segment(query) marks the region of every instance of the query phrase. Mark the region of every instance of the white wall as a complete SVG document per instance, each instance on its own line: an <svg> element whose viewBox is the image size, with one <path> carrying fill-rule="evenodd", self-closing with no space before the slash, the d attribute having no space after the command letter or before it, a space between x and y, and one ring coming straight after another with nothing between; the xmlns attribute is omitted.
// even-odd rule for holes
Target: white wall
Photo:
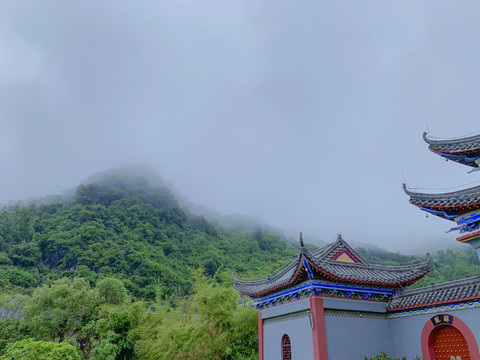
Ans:
<svg viewBox="0 0 480 360"><path fill-rule="evenodd" d="M282 345L281 341L284 334L289 335L291 342L292 360L313 360L313 343L312 330L307 311L296 315L297 317L288 316L265 320L264 329L264 360L281 360Z"/></svg>

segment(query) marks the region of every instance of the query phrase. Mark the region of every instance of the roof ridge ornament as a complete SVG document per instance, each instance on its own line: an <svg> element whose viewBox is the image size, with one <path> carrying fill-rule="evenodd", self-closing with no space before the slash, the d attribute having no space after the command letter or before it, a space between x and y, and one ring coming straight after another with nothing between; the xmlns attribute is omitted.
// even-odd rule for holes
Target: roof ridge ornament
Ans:
<svg viewBox="0 0 480 360"><path fill-rule="evenodd" d="M402 183L403 191L408 195L412 195L412 192L408 190L406 183Z"/></svg>
<svg viewBox="0 0 480 360"><path fill-rule="evenodd" d="M337 241L344 241L340 232L339 234L338 232L337 237Z"/></svg>
<svg viewBox="0 0 480 360"><path fill-rule="evenodd" d="M431 144L431 140L427 137L428 134L425 130L422 135L425 142L429 144Z"/></svg>
<svg viewBox="0 0 480 360"><path fill-rule="evenodd" d="M301 231L300 233L300 245L303 250L304 246L305 248L303 240L303 235Z"/></svg>

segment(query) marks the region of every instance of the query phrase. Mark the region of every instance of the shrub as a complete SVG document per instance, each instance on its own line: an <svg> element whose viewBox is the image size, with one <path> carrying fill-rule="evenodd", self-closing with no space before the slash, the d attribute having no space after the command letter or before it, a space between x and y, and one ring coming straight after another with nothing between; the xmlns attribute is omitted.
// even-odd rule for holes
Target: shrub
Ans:
<svg viewBox="0 0 480 360"><path fill-rule="evenodd" d="M35 341L32 339L25 339L10 344L6 346L5 353L4 355L0 357L0 360L81 360L75 348L71 345L66 343L59 343L48 341Z"/></svg>

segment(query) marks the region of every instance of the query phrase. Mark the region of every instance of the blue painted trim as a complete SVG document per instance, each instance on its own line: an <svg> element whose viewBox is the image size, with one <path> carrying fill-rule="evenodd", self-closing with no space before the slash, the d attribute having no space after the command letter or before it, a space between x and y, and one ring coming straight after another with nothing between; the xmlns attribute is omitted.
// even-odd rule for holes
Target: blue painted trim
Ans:
<svg viewBox="0 0 480 360"><path fill-rule="evenodd" d="M314 276L312 270L311 270L309 262L307 260L303 260L303 263L307 271L309 279L314 279Z"/></svg>
<svg viewBox="0 0 480 360"><path fill-rule="evenodd" d="M440 157L441 156L448 159L455 160L462 160L466 162L472 162L476 161L479 157L476 155L471 156L463 155L455 155L448 153L440 153Z"/></svg>
<svg viewBox="0 0 480 360"><path fill-rule="evenodd" d="M467 302L448 305L442 305L415 310L403 311L389 314L388 317L389 319L393 319L411 316L430 314L434 313L443 312L462 310L469 309L480 308L480 300L475 301Z"/></svg>
<svg viewBox="0 0 480 360"><path fill-rule="evenodd" d="M476 210L469 213L467 213L457 217L455 220L458 223L462 223L473 217L477 217L477 215L480 216L480 210Z"/></svg>
<svg viewBox="0 0 480 360"><path fill-rule="evenodd" d="M458 218L458 213L448 213L444 211L442 211L434 210L424 206L420 206L420 209L424 211L428 212L434 215L441 216L442 216L447 219L450 220L454 221L457 216Z"/></svg>
<svg viewBox="0 0 480 360"><path fill-rule="evenodd" d="M458 222L457 220L457 224L468 224L473 223L479 221L480 221L480 214L477 214L477 215L470 217L466 219L461 218Z"/></svg>
<svg viewBox="0 0 480 360"><path fill-rule="evenodd" d="M345 297L350 298L356 293L361 294L361 299L367 299L374 294L381 295L392 295L394 291L371 287L357 287L350 285L337 284L316 280L309 280L297 286L271 295L266 297L256 299L255 304L257 307L267 303L272 306L274 306L276 301L287 296L291 296L295 299L299 299L302 291L308 291L312 294L317 294L322 292L322 290L333 290L342 291Z"/></svg>

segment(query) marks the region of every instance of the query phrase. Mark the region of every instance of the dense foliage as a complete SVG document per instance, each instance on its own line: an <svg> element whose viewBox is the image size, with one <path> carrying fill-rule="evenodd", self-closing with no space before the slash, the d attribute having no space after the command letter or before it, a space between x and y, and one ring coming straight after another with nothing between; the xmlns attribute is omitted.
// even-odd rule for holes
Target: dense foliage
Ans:
<svg viewBox="0 0 480 360"><path fill-rule="evenodd" d="M268 272L278 267L280 263L291 260L297 251L285 242L270 234L244 232L240 233L222 231L200 216L191 215L179 207L175 198L167 188L160 186L152 186L143 179L127 182L118 177L111 176L102 182L79 186L74 201L38 206L16 207L0 213L0 286L5 289L14 286L30 288L40 285L45 281L65 277L84 277L93 285L99 279L113 274L122 280L130 293L139 298L153 300L159 294L163 299L187 294L192 286L190 278L185 275L189 268L203 267L207 276L214 277L220 282L231 283L232 271L251 276Z"/></svg>
<svg viewBox="0 0 480 360"><path fill-rule="evenodd" d="M170 191L164 186L155 186L145 179L110 175L94 183L79 186L73 199L69 201L9 208L0 213L0 322L0 352L9 360L13 354L35 348L49 349L55 354L71 345L82 359L248 359L256 357L256 312L248 306L239 306L239 294L231 287L233 271L248 277L264 275L282 266L296 255L297 249L274 235L263 232L260 228L252 232L225 231L200 216L193 215L181 208Z"/></svg>
<svg viewBox="0 0 480 360"><path fill-rule="evenodd" d="M35 341L32 339L25 339L11 344L7 345L4 356L0 356L0 360L80 360L78 353L72 345L65 343L59 343L48 341Z"/></svg>
<svg viewBox="0 0 480 360"><path fill-rule="evenodd" d="M195 285L191 295L179 300L175 307L160 300L156 302L132 301L121 281L113 278L106 278L98 283L96 287L90 287L89 282L81 278L68 279L63 278L36 288L30 297L26 297L20 315L8 317L10 328L16 331L23 329L20 334L2 349L3 355L0 359L17 359L18 354L25 354L25 359L80 359L79 354L82 358L96 360L135 359L201 359L238 360L255 359L258 346L256 330L257 315L256 310L247 305L239 305L238 293L231 287L224 287L211 280L207 280L198 270L193 276ZM32 341L33 337L43 341Z"/></svg>
<svg viewBox="0 0 480 360"><path fill-rule="evenodd" d="M141 358L151 360L162 358L169 359L256 359L258 344L256 327L257 323L257 311L248 306L238 306L238 295L233 288L225 288L210 284L203 277L197 277L194 295L182 304L181 308L161 307L143 317L138 332L137 349Z"/></svg>

